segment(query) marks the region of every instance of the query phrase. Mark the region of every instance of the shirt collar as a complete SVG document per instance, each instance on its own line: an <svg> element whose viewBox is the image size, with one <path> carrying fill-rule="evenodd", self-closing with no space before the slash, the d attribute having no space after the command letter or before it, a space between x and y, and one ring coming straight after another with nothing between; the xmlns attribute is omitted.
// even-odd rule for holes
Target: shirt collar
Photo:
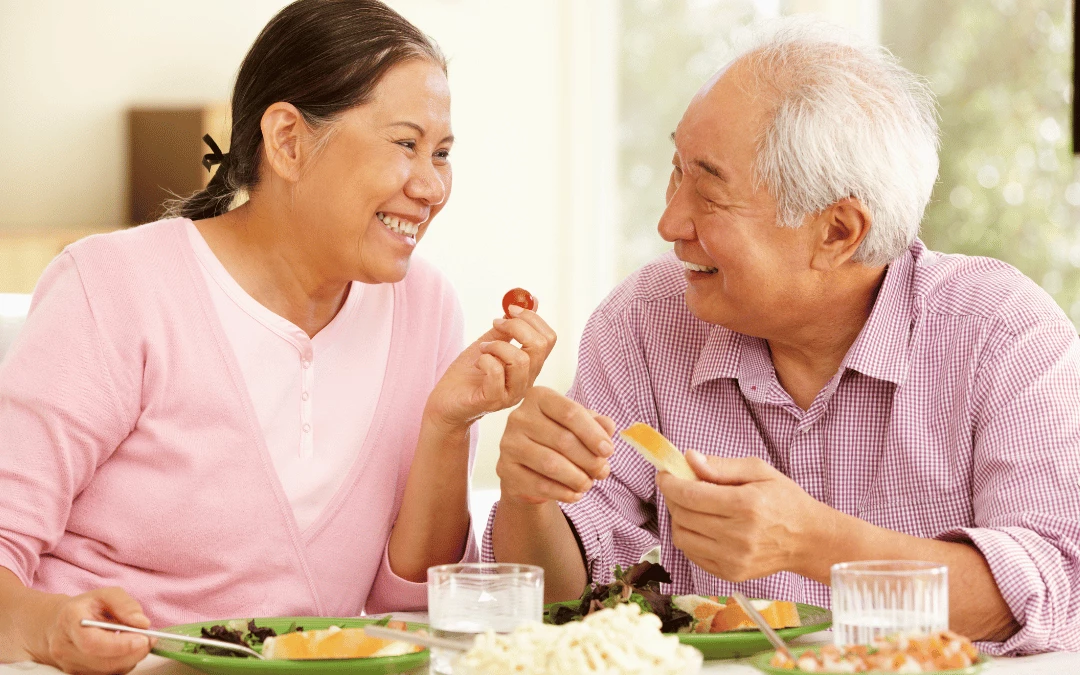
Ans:
<svg viewBox="0 0 1080 675"><path fill-rule="evenodd" d="M915 269L915 262L925 248L918 239L912 246L889 265L869 318L842 362L841 369L851 369L873 378L902 385L907 377L910 359L910 343L913 321L912 279Z"/></svg>
<svg viewBox="0 0 1080 675"><path fill-rule="evenodd" d="M909 346L912 324L912 278L916 260L925 248L919 240L889 265L868 320L845 357L841 367L855 370L865 375L900 385L906 380L909 364ZM694 365L691 386L695 388L708 381L719 379L738 379L742 385L752 380L760 393L772 374L773 370L766 341L741 334L717 325L713 325Z"/></svg>

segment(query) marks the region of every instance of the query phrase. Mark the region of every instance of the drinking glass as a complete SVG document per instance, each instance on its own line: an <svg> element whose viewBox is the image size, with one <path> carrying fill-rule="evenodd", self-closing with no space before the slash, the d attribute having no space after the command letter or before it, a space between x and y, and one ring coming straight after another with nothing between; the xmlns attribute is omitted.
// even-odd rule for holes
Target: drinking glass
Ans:
<svg viewBox="0 0 1080 675"><path fill-rule="evenodd" d="M899 633L924 634L948 628L948 568L938 563L914 561L863 561L835 564L831 569L833 628L834 644L838 646L870 643L876 639Z"/></svg>
<svg viewBox="0 0 1080 675"><path fill-rule="evenodd" d="M430 627L434 636L461 639L491 630L500 633L508 633L524 623L542 621L544 588L542 568L530 565L502 563L462 563L429 567L427 583ZM453 673L451 660L458 654L436 649L431 649L432 672L448 675Z"/></svg>

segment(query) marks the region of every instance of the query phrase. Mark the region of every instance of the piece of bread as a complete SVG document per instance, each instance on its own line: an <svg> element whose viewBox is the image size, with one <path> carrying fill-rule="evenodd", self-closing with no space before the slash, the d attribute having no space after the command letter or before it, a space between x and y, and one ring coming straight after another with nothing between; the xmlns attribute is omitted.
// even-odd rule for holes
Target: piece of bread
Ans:
<svg viewBox="0 0 1080 675"><path fill-rule="evenodd" d="M690 614L695 620L691 631L695 633L709 633L716 614L724 609L725 605L718 602L716 597L708 597L696 595L673 596L672 603L674 607Z"/></svg>
<svg viewBox="0 0 1080 675"><path fill-rule="evenodd" d="M762 615L770 627L776 629L802 626L795 603L784 601L752 600L752 604ZM737 630L756 630L757 626L741 607L735 602L729 602L724 608L715 615L709 632L716 633Z"/></svg>
<svg viewBox="0 0 1080 675"><path fill-rule="evenodd" d="M621 438L633 447L646 459L660 471L665 471L679 478L690 480L699 480L689 465L683 454L656 430L644 423L635 423L619 434Z"/></svg>
<svg viewBox="0 0 1080 675"><path fill-rule="evenodd" d="M365 634L362 628L340 628L332 625L329 629L287 633L266 639L263 646L262 655L269 659L285 659L294 660L373 657L400 655L421 651L421 647L403 642L370 637Z"/></svg>

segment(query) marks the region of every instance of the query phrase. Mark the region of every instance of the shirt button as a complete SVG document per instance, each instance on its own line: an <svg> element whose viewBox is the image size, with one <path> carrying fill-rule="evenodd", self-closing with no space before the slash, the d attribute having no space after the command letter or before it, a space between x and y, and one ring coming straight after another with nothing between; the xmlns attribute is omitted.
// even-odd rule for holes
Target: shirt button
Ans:
<svg viewBox="0 0 1080 675"><path fill-rule="evenodd" d="M310 396L310 394L306 391L302 393L302 400L305 401L309 400Z"/></svg>
<svg viewBox="0 0 1080 675"><path fill-rule="evenodd" d="M301 362L302 368L306 369L310 367L311 363L310 361L305 359Z"/></svg>
<svg viewBox="0 0 1080 675"><path fill-rule="evenodd" d="M304 433L309 433L311 429L310 424L304 424L302 428Z"/></svg>

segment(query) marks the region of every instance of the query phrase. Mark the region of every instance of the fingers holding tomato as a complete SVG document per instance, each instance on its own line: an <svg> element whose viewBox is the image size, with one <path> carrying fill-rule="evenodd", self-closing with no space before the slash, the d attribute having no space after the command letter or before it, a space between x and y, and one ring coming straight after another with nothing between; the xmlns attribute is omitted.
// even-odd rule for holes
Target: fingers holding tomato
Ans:
<svg viewBox="0 0 1080 675"><path fill-rule="evenodd" d="M504 313L504 318L509 319L513 317L509 308L514 306L537 313L539 305L538 299L528 291L522 288L513 288L505 294L502 300L502 306Z"/></svg>
<svg viewBox="0 0 1080 675"><path fill-rule="evenodd" d="M521 345L520 349L529 357L528 387L534 383L557 340L557 334L537 312L538 300L530 293L524 289L514 288L503 297L503 306L505 317L494 320L494 330L500 334L499 339L508 341L515 340Z"/></svg>
<svg viewBox="0 0 1080 675"><path fill-rule="evenodd" d="M502 299L505 316L495 319L492 329L471 344L450 366L428 399L427 412L442 423L457 426L470 423L483 414L511 407L520 402L539 374L557 339L555 332L534 310L539 307L536 298L523 289L513 289Z"/></svg>

